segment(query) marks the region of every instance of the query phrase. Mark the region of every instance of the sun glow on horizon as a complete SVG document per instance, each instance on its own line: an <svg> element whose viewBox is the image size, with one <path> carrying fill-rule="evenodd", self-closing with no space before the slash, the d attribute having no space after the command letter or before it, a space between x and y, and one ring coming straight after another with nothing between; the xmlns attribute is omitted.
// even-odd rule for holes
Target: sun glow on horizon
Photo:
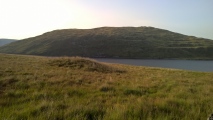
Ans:
<svg viewBox="0 0 213 120"><path fill-rule="evenodd" d="M81 29L87 29L107 26L112 27L119 27L130 26L134 27L145 26L150 26L158 28L166 29L172 31L184 34L189 35L200 37L213 39L212 29L213 21L213 14L210 12L213 11L213 7L211 6L213 3L211 0L196 1L190 0L186 1L182 0L176 0L172 1L166 0L149 0L151 1L143 0L134 0L136 1L128 0L0 0L0 38L18 39L22 39L35 36L51 31L59 29L70 29L74 28Z"/></svg>
<svg viewBox="0 0 213 120"><path fill-rule="evenodd" d="M0 19L0 31L1 35L7 36L11 36L12 32L14 37L21 39L28 36L31 36L39 34L56 29L62 29L69 28L71 23L75 21L76 15L79 13L76 13L75 3L71 1L67 0L60 1L56 0L16 0L1 0L0 13L0 17L4 19Z"/></svg>
<svg viewBox="0 0 213 120"><path fill-rule="evenodd" d="M122 15L111 10L104 10L98 11L94 8L88 7L88 6L74 0L17 0L1 0L0 11L0 17L4 19L0 19L0 33L5 36L0 36L0 37L5 38L10 38L23 39L29 37L33 37L40 34L50 31L58 29L68 29L73 28L86 29L98 27L109 26L114 26L118 27L125 26L137 26L137 22L144 23L144 25L150 24L146 21L139 21L131 22L135 21L130 18L125 18L125 15ZM131 25L128 23L132 23Z"/></svg>

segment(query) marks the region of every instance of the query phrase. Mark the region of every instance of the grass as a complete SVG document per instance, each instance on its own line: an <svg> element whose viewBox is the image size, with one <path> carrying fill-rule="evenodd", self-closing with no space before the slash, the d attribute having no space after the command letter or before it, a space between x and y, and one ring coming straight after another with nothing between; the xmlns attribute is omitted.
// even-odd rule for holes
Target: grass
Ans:
<svg viewBox="0 0 213 120"><path fill-rule="evenodd" d="M130 66L126 65L100 63L93 60L78 57L72 58L67 57L61 58L52 58L31 56L27 56L0 54L0 119L19 120L24 120L28 119L33 120L41 120L45 119L54 120L63 120L67 119L76 120L128 120L136 120L140 119L149 120L177 120L206 119L213 111L213 98L212 94L213 90L213 73L194 72L169 69Z"/></svg>
<svg viewBox="0 0 213 120"><path fill-rule="evenodd" d="M192 36L188 36L166 30L150 27L100 27L102 28L86 29L73 29L57 30L45 33L41 35L26 39L17 41L7 45L0 47L0 53L19 54L31 55L52 56L77 56L88 57L121 58L146 59L207 59L205 60L213 59L213 41L208 39L201 38L197 38Z"/></svg>

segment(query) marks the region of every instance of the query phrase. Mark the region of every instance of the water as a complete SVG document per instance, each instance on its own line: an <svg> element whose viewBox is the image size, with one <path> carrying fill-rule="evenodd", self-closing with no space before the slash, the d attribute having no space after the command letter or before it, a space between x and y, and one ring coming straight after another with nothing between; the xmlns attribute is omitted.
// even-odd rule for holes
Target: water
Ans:
<svg viewBox="0 0 213 120"><path fill-rule="evenodd" d="M209 61L203 60L153 60L135 59L114 59L100 58L96 58L97 61L111 63L128 64L128 65L143 66L155 67L166 68L178 69L194 71L207 72L213 72L213 60Z"/></svg>

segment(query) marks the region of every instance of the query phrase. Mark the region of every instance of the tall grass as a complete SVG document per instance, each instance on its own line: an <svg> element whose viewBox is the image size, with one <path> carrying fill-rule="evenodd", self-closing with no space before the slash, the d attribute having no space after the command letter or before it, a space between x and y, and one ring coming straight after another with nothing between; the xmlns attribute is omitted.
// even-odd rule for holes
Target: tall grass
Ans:
<svg viewBox="0 0 213 120"><path fill-rule="evenodd" d="M81 58L50 58L30 56L4 55L0 54L0 119L21 120L29 119L32 120L38 120L49 119L54 120L58 119L62 120L69 119L77 120L81 119L90 120L118 120L136 120L141 119L146 120L150 120L154 119L159 120L177 120L206 119L213 111L213 96L211 95L213 91L213 74L211 73L194 72L166 69L142 67L136 67L123 65L99 63L92 60ZM84 67L79 67L80 64ZM90 69L94 67L95 64L95 69ZM73 60L75 64L73 66Z"/></svg>

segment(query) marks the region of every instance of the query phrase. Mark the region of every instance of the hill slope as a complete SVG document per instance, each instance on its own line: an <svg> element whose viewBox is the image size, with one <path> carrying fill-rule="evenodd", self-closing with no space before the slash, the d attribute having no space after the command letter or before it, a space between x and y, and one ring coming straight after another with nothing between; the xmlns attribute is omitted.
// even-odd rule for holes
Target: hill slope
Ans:
<svg viewBox="0 0 213 120"><path fill-rule="evenodd" d="M0 39L0 46L2 46L8 44L12 42L15 42L17 40L9 39Z"/></svg>
<svg viewBox="0 0 213 120"><path fill-rule="evenodd" d="M0 53L26 54L36 55L51 56L75 56L98 57L104 57L135 58L168 58L191 59L213 59L213 41L211 40L189 36L184 35L164 30L151 27L101 27L103 28L87 29L77 29L57 30L50 32L46 33L42 35L27 39L15 42L0 48Z"/></svg>
<svg viewBox="0 0 213 120"><path fill-rule="evenodd" d="M155 68L141 67L113 64L99 63L95 61L82 58L52 58L29 56L24 56L0 54L0 118L4 120L57 120L80 120L140 120L200 120L206 119L212 112L213 104L213 98L212 94L213 90L213 73L192 72L177 70Z"/></svg>

